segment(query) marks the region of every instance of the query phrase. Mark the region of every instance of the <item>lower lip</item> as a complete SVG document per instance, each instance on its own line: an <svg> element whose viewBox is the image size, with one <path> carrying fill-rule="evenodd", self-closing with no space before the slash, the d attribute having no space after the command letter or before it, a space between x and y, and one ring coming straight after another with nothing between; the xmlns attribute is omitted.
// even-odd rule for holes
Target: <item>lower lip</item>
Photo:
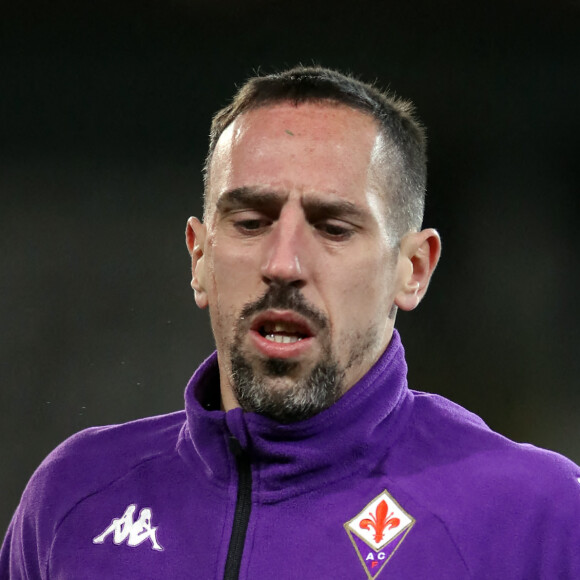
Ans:
<svg viewBox="0 0 580 580"><path fill-rule="evenodd" d="M258 350L262 354L269 358L277 358L282 359L293 358L297 358L303 355L312 347L313 339L309 337L290 343L279 343L271 341L262 336L259 332L251 330L250 333L251 340Z"/></svg>

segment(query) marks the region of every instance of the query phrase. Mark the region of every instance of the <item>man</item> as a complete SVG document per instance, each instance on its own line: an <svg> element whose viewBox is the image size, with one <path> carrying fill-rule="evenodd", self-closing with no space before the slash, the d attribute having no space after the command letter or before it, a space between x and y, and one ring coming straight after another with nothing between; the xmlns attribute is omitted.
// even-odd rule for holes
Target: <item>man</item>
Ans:
<svg viewBox="0 0 580 580"><path fill-rule="evenodd" d="M424 295L440 254L440 236L432 229L421 230L425 181L425 139L409 104L392 99L372 87L324 68L301 68L250 80L214 119L207 162L204 221L190 218L186 232L196 304L209 310L217 351L199 367L186 390L185 412L81 432L56 449L37 470L23 496L4 543L0 569L3 578L163 578L230 579L521 578L580 578L580 468L557 454L512 442L489 430L479 418L443 398L408 390L403 348L394 327L397 309L413 310Z"/></svg>

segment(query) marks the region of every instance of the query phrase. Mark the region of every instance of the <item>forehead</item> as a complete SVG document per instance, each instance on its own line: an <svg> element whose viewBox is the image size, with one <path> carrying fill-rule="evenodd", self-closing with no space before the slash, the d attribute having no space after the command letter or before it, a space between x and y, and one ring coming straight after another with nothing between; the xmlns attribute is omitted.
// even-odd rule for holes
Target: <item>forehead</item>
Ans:
<svg viewBox="0 0 580 580"><path fill-rule="evenodd" d="M349 196L356 191L366 190L371 172L377 161L382 142L375 120L368 115L343 105L328 103L305 103L297 105L286 102L259 108L242 114L229 125L219 139L211 162L208 201L212 206L223 192L242 187L255 187L281 189Z"/></svg>

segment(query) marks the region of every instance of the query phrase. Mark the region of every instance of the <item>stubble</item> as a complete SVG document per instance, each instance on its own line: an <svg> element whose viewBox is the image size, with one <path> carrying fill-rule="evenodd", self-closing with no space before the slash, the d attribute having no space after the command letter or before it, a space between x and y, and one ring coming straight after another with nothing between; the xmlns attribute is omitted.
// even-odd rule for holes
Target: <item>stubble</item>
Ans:
<svg viewBox="0 0 580 580"><path fill-rule="evenodd" d="M297 288L290 285L272 284L262 297L244 308L237 324L230 356L232 385L235 396L241 408L245 411L258 413L284 423L291 423L307 419L328 408L340 398L345 390L345 371L361 360L376 335L372 328L364 337L351 337L348 362L342 369L332 353L329 322L325 315L307 302ZM262 360L250 359L243 351L242 345L251 317L267 309L278 309L291 310L306 318L316 331L316 336L322 348L319 359L307 374L301 375L300 362L274 358Z"/></svg>

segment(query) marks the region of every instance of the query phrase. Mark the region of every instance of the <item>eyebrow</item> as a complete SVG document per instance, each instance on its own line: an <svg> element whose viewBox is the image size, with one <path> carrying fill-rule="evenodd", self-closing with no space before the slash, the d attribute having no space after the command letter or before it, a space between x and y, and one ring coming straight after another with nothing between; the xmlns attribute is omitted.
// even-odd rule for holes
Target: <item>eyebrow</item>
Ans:
<svg viewBox="0 0 580 580"><path fill-rule="evenodd" d="M220 213L232 209L246 207L256 207L261 208L279 205L286 200L287 195L281 192L266 190L256 187L244 186L227 191L220 196L216 203L216 208Z"/></svg>
<svg viewBox="0 0 580 580"><path fill-rule="evenodd" d="M278 208L288 199L288 193L274 190L266 190L258 187L244 186L227 191L220 196L216 204L216 209L221 213L233 209L248 207L265 210ZM368 211L347 200L334 198L321 194L310 194L304 197L301 204L306 215L313 220L319 217L348 217L363 220L368 217Z"/></svg>
<svg viewBox="0 0 580 580"><path fill-rule="evenodd" d="M347 200L315 196L307 196L302 203L305 212L310 218L325 217L348 217L360 220L365 220L368 216L368 211Z"/></svg>

